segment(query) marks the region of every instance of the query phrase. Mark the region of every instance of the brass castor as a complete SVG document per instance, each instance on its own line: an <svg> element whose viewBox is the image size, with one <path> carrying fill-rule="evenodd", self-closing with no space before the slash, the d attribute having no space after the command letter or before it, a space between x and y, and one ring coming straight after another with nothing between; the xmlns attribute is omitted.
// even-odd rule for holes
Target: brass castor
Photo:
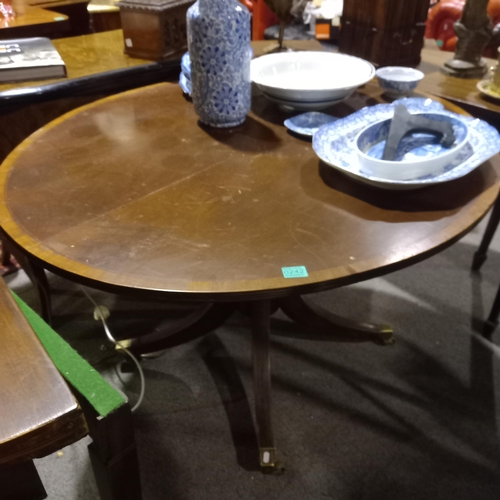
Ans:
<svg viewBox="0 0 500 500"><path fill-rule="evenodd" d="M395 342L395 338L393 332L393 328L388 325L384 325L383 330L378 334L378 338L375 341L377 344L386 346L389 345L393 345Z"/></svg>
<svg viewBox="0 0 500 500"><path fill-rule="evenodd" d="M278 461L273 464L274 465L268 466L263 466L262 469L262 473L268 475L283 475L285 471L285 468L283 463L279 461Z"/></svg>

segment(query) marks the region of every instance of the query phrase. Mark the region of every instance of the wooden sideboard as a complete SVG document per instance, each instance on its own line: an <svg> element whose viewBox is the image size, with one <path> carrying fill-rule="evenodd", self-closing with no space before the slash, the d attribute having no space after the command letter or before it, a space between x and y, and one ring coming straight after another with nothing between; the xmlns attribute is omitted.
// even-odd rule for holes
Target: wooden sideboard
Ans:
<svg viewBox="0 0 500 500"><path fill-rule="evenodd" d="M36 7L26 6L19 10L16 10L16 17L10 19L0 18L0 39L4 40L9 39L38 36L42 36L51 38L69 33L70 29L70 23L68 17L62 13L52 11Z"/></svg>

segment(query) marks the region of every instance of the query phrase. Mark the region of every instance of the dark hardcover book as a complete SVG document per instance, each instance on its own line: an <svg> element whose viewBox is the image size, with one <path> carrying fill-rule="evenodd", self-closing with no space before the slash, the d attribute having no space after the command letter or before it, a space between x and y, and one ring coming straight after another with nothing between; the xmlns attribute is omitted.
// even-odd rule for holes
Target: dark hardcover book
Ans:
<svg viewBox="0 0 500 500"><path fill-rule="evenodd" d="M0 41L0 82L11 82L15 81L59 78L67 76L66 69L64 62L50 40L47 38L36 37L38 38L13 39L13 40Z"/></svg>

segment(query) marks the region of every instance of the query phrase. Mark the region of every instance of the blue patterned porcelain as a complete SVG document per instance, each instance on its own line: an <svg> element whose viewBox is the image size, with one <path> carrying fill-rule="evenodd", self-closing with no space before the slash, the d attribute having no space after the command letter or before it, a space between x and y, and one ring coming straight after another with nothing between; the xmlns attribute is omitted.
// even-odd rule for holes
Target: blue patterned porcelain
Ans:
<svg viewBox="0 0 500 500"><path fill-rule="evenodd" d="M410 180L439 171L443 167L451 163L467 145L469 140L469 133L467 125L462 121L447 114L434 112L430 113L416 113L435 122L447 122L452 125L455 138L451 147L445 147L440 143L441 136L437 134L416 132L403 137L397 148L395 161L387 161L382 158L391 125L393 119L388 119L368 125L359 134L355 142L359 162L363 170L369 171L374 176L386 179L401 180Z"/></svg>
<svg viewBox="0 0 500 500"><path fill-rule="evenodd" d="M429 99L413 98L396 101L391 104L381 104L365 108L347 117L323 126L313 135L313 149L322 161L349 176L364 183L387 189L413 189L453 180L461 177L467 174L500 151L500 136L496 129L482 120L461 116L444 110L442 105ZM361 130L370 124L392 117L395 107L399 102L403 103L410 112L437 111L463 121L468 126L470 137L469 142L454 160L434 173L410 180L391 180L379 178L366 171L359 163L354 141Z"/></svg>
<svg viewBox="0 0 500 500"><path fill-rule="evenodd" d="M241 124L250 110L251 98L250 65L251 58L250 39L250 15L247 8L236 0L197 0L195 4L188 9L187 18L187 26L189 53L191 65L192 96L195 110L203 123L216 127L231 127Z"/></svg>
<svg viewBox="0 0 500 500"><path fill-rule="evenodd" d="M287 119L284 121L284 125L290 130L295 133L303 136L312 137L319 128L324 125L338 120L339 119L325 113L317 112L306 112Z"/></svg>
<svg viewBox="0 0 500 500"><path fill-rule="evenodd" d="M181 61L181 68L182 72L185 76L187 79L191 80L191 62L189 52L187 52L182 56Z"/></svg>
<svg viewBox="0 0 500 500"><path fill-rule="evenodd" d="M192 90L191 86L191 82L182 71L179 76L179 84L184 93L190 96L191 96Z"/></svg>
<svg viewBox="0 0 500 500"><path fill-rule="evenodd" d="M430 133L415 132L404 137L401 141L396 151L395 161L399 162L421 160L429 158L435 158L446 154L462 145L468 138L468 126L462 121L446 114L436 113L419 113L420 116L436 121L446 121L451 123L454 131L455 139L454 143L451 148L443 146L440 141L441 137L436 134ZM368 126L359 135L356 143L357 148L370 157L376 159L382 159L383 154L391 123L391 118Z"/></svg>
<svg viewBox="0 0 500 500"><path fill-rule="evenodd" d="M380 87L385 90L386 95L400 97L409 94L414 90L424 75L421 71L412 68L395 66L393 67L384 67L377 70L376 73Z"/></svg>

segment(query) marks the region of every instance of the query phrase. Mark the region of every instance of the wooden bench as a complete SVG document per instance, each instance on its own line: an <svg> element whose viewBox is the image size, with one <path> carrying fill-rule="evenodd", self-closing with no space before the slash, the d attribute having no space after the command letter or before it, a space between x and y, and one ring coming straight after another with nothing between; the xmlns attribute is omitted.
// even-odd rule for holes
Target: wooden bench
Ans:
<svg viewBox="0 0 500 500"><path fill-rule="evenodd" d="M46 498L46 493L34 466L33 459L43 457L77 441L88 434L94 440L88 447L101 500L141 500L141 492L138 462L130 407L123 395L114 389L96 372L35 313L18 298L13 296L1 278L0 280L0 488L2 500L36 500ZM72 390L67 386L66 381L70 382ZM59 372L64 373L65 381Z"/></svg>

